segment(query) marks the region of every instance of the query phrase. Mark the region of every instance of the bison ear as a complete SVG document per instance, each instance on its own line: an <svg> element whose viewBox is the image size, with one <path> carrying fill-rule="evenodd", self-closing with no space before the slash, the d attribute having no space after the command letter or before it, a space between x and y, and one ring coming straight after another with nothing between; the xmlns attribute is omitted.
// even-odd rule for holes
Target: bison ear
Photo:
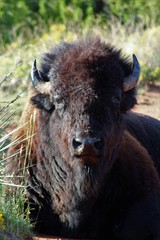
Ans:
<svg viewBox="0 0 160 240"><path fill-rule="evenodd" d="M45 109L46 111L51 112L54 110L54 106L52 102L51 104L50 97L50 90L51 86L48 78L44 76L43 76L41 72L37 70L36 63L36 59L35 59L32 66L31 72L32 84L34 88L35 88L38 93L38 94L32 97L31 100L33 104L37 106L37 107L41 109Z"/></svg>
<svg viewBox="0 0 160 240"><path fill-rule="evenodd" d="M127 92L135 87L139 78L140 74L140 65L135 55L133 53L133 69L131 74L124 79L123 88L124 92Z"/></svg>

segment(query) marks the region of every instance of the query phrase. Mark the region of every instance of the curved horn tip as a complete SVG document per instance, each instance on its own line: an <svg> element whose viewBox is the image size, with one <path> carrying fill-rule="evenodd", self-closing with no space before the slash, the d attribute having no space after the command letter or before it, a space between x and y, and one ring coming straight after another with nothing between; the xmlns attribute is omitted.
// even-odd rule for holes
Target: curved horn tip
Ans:
<svg viewBox="0 0 160 240"><path fill-rule="evenodd" d="M36 63L36 59L34 59L31 69L31 73L32 81L34 78L34 72L37 71Z"/></svg>
<svg viewBox="0 0 160 240"><path fill-rule="evenodd" d="M133 56L133 60L136 61L138 61L136 55L135 54L131 55ZM36 59L35 58L35 60L36 60Z"/></svg>
<svg viewBox="0 0 160 240"><path fill-rule="evenodd" d="M123 85L124 92L126 92L132 89L136 86L140 73L140 65L137 58L135 54L133 54L133 68L132 72L129 76L125 78Z"/></svg>
<svg viewBox="0 0 160 240"><path fill-rule="evenodd" d="M36 67L36 59L34 59L33 66L35 69Z"/></svg>
<svg viewBox="0 0 160 240"><path fill-rule="evenodd" d="M36 66L36 59L35 59L32 65L31 72L32 83L35 88L38 84L38 83L42 81L41 76L40 76Z"/></svg>
<svg viewBox="0 0 160 240"><path fill-rule="evenodd" d="M135 54L133 54L133 66L134 64L133 68L136 64L136 69L137 67L140 71L140 65L138 60Z"/></svg>

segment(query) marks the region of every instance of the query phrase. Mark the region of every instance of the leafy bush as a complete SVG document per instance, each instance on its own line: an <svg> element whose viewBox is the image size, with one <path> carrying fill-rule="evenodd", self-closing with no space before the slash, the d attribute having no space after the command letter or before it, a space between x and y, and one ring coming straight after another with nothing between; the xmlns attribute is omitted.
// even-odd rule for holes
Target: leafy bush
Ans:
<svg viewBox="0 0 160 240"><path fill-rule="evenodd" d="M160 1L158 0L147 1L141 0L135 0L133 5L133 0L63 0L59 1L49 0L10 0L8 1L4 0L0 0L0 22L1 32L0 37L1 43L8 43L12 42L14 38L20 34L23 34L27 41L28 37L27 31L31 29L31 34L34 34L34 30L42 24L44 26L39 28L39 33L43 33L44 27L47 28L53 23L59 23L67 25L65 26L73 25L79 27L83 27L87 24L89 26L93 25L94 19L98 19L101 26L109 23L113 16L117 18L122 24L131 23L137 24L138 23L143 23L143 28L150 26L154 23L155 24L160 24L160 17L159 13L160 5Z"/></svg>
<svg viewBox="0 0 160 240"><path fill-rule="evenodd" d="M142 22L144 25L144 27L146 27L153 23L159 24L160 22L160 18L159 20L160 15L159 11L160 7L160 1L158 0L147 1L143 0L134 0L134 2L131 0L104 0L105 4L108 4L109 12L111 14L121 21L124 24L128 22L134 22L135 24L140 23Z"/></svg>
<svg viewBox="0 0 160 240"><path fill-rule="evenodd" d="M156 82L160 81L160 67L156 66L158 67L155 67L155 68L149 65L145 64L141 62L142 74L141 72L140 82L140 86L142 87L146 85L147 84L154 84Z"/></svg>

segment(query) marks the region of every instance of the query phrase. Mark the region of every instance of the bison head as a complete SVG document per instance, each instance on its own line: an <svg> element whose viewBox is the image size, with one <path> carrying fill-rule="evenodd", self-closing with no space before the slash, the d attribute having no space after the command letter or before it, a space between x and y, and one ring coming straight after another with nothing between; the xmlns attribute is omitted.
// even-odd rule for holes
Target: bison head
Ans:
<svg viewBox="0 0 160 240"><path fill-rule="evenodd" d="M93 39L89 39L72 43L63 43L58 46L43 56L39 71L37 69L35 60L32 69L32 80L35 93L31 100L38 108L37 134L38 138L36 175L38 180L50 194L53 209L60 216L61 220L68 224L72 227L77 225L84 215L84 212L88 213L94 203L115 160L123 130L122 119L122 114L134 106L136 102L135 95L135 86L139 76L140 70L139 64L134 54L133 57L133 65L125 58L121 56L121 52L112 47L108 44L104 43L98 38Z"/></svg>

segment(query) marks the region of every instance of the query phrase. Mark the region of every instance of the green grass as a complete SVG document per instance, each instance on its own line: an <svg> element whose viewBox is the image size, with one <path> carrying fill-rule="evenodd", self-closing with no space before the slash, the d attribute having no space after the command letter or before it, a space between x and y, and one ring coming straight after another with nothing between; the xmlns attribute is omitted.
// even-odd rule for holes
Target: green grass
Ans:
<svg viewBox="0 0 160 240"><path fill-rule="evenodd" d="M26 200L25 193L24 189L19 188L14 197L13 193L10 197L5 195L5 194L1 196L1 211L2 211L5 224L5 231L12 234L12 236L14 236L20 238L24 238L30 236L32 236L31 231L31 223L30 225L28 214L29 216L29 209L28 207L26 211L24 208L24 203Z"/></svg>
<svg viewBox="0 0 160 240"><path fill-rule="evenodd" d="M7 134L6 131L9 126L11 119L15 113L15 110L11 110L11 106L16 100L14 102L8 103L0 110L1 114L0 121L0 239L7 239L8 234L13 237L23 239L32 235L31 230L31 225L29 221L29 206L27 206L26 195L26 189L25 185L21 184L16 186L12 180L11 172L6 171L6 168L10 161L10 157L7 155L7 151L10 146L16 144L16 141L11 143L10 138L12 133ZM11 181L7 181L8 178ZM17 158L15 161L19 160ZM19 163L17 162L17 167Z"/></svg>

